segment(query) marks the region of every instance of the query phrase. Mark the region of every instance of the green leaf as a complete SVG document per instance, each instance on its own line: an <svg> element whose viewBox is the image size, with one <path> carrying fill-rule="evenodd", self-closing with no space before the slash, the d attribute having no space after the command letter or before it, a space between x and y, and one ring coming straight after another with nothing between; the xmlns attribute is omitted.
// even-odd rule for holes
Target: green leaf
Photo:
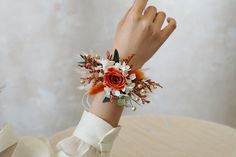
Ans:
<svg viewBox="0 0 236 157"><path fill-rule="evenodd" d="M117 104L120 106L122 106L126 105L127 102L131 99L129 95L123 95L117 100Z"/></svg>
<svg viewBox="0 0 236 157"><path fill-rule="evenodd" d="M84 58L84 56L80 54L81 58L85 59Z"/></svg>
<svg viewBox="0 0 236 157"><path fill-rule="evenodd" d="M126 100L123 98L119 98L117 101L117 105L120 106L124 106L126 104Z"/></svg>
<svg viewBox="0 0 236 157"><path fill-rule="evenodd" d="M103 99L103 103L110 102L110 98L106 97Z"/></svg>
<svg viewBox="0 0 236 157"><path fill-rule="evenodd" d="M114 54L113 60L116 64L116 62L119 63L119 54L117 49L115 49Z"/></svg>
<svg viewBox="0 0 236 157"><path fill-rule="evenodd" d="M88 62L83 61L81 62L77 62L80 64L84 64Z"/></svg>

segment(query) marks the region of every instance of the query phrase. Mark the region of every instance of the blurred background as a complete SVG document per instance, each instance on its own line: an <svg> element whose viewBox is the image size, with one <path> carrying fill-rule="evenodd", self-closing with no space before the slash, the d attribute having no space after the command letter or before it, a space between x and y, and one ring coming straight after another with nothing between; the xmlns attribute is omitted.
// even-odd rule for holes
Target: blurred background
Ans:
<svg viewBox="0 0 236 157"><path fill-rule="evenodd" d="M79 84L79 74L75 72L79 54L88 51L104 55L106 51L111 49L117 23L132 4L134 0L49 0L20 0L0 0L0 84L3 88L0 94L0 127L5 123L11 123L20 135L44 135L49 136L56 132L75 125L79 122L83 109L81 105L81 98L84 92L76 89ZM127 108L123 115L136 115L149 114L187 116L202 119L236 127L236 20L235 16L236 0L167 0L149 0L148 5L155 5L158 9L166 12L168 16L173 16L177 21L177 29L165 44L159 49L157 54L143 67L151 69L146 72L148 76L159 82L164 88L155 91L151 96L151 103L142 107L138 107L136 113Z"/></svg>

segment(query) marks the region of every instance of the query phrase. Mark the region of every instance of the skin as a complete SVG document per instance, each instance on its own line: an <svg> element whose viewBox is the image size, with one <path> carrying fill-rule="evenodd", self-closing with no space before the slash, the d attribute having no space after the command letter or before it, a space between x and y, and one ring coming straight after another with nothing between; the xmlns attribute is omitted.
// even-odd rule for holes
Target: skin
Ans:
<svg viewBox="0 0 236 157"><path fill-rule="evenodd" d="M145 9L148 0L135 0L132 6L128 10L119 22L116 29L116 32L112 48L112 53L116 48L119 53L121 58L125 58L131 54L136 54L133 58L130 63L134 69L140 69L157 51L161 46L168 38L176 28L176 20L170 17L166 18L165 12L159 10L154 6L149 6ZM93 113L112 125L113 127L117 127L124 108L118 106L114 103L101 103L105 95L105 92L101 92L96 94L92 103L90 107L89 111ZM163 28L162 27L165 20L167 19L168 25Z"/></svg>
<svg viewBox="0 0 236 157"><path fill-rule="evenodd" d="M131 60L130 64L132 64L134 69L138 69L142 67L156 52L172 33L176 27L176 21L172 18L167 18L168 25L165 28L161 29L163 24L166 19L166 15L163 11L158 11L155 6L149 6L144 10L147 4L147 0L136 0L133 4L128 10L119 22L117 26L114 42L112 48L113 53L116 48L118 50L121 58L125 58L131 54L135 54L134 58ZM124 108L123 107L119 107L114 103L102 103L105 93L101 92L96 94L89 110L91 112L103 119L112 125L113 127L117 127ZM0 154L3 157L7 157L11 156L15 146L13 146ZM62 139L61 137L58 141Z"/></svg>

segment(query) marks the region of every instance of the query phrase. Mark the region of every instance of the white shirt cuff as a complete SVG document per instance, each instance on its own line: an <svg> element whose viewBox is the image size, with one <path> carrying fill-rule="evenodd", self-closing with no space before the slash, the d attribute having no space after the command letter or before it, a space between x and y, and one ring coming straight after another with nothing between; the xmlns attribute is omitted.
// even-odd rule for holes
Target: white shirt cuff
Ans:
<svg viewBox="0 0 236 157"><path fill-rule="evenodd" d="M57 148L62 150L63 151L68 155L73 156L75 156L79 154L81 155L90 153L95 150L92 149L96 148L99 151L101 156L110 156L110 152L112 148L113 143L119 132L121 128L120 124L116 127L111 126L108 122L104 121L103 119L92 113L85 110L84 111L80 121L73 133L73 135L61 141L57 144ZM92 148L89 146L93 146L95 148Z"/></svg>

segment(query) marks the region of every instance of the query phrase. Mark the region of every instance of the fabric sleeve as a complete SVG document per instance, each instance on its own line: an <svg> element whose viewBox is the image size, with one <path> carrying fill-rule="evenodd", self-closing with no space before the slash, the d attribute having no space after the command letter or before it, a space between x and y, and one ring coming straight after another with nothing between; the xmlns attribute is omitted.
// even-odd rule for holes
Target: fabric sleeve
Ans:
<svg viewBox="0 0 236 157"><path fill-rule="evenodd" d="M58 156L56 157L110 157L110 153L112 148L113 143L117 136L121 128L120 124L116 127L111 126L110 124L94 114L85 110L84 111L80 121L76 128L71 136L60 141L57 145L58 152Z"/></svg>
<svg viewBox="0 0 236 157"><path fill-rule="evenodd" d="M15 131L10 124L5 124L3 128L1 129L0 127L0 153L2 152L13 145L17 143L18 139L18 137L15 133Z"/></svg>

